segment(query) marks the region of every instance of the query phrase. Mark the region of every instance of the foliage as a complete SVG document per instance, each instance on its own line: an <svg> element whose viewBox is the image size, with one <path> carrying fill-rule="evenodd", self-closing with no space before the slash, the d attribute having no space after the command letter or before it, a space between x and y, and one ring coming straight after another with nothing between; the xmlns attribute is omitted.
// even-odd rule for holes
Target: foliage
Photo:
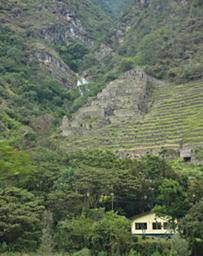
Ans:
<svg viewBox="0 0 203 256"><path fill-rule="evenodd" d="M17 149L16 149L8 144L8 143L4 141L0 141L0 175L1 175L0 179L0 183L3 184L9 184L22 185L24 180L30 174L34 171L34 166L31 161L29 154L27 152Z"/></svg>
<svg viewBox="0 0 203 256"><path fill-rule="evenodd" d="M122 15L124 11L126 11L129 6L129 5L133 3L133 0L117 0L116 2L112 0L93 0L91 1L101 6L103 10L113 17L114 18L118 18Z"/></svg>
<svg viewBox="0 0 203 256"><path fill-rule="evenodd" d="M193 151L194 154L196 159L198 160L202 160L203 158L203 152L202 148L198 147L200 148L195 148Z"/></svg>
<svg viewBox="0 0 203 256"><path fill-rule="evenodd" d="M83 249L79 251L74 253L73 255L76 256L90 256L91 254L90 250L86 248Z"/></svg>
<svg viewBox="0 0 203 256"><path fill-rule="evenodd" d="M43 224L41 239L41 242L39 250L39 254L45 256L51 256L53 253L54 248L53 233L53 217L51 212L47 211L46 210L43 214L42 222Z"/></svg>
<svg viewBox="0 0 203 256"><path fill-rule="evenodd" d="M117 40L118 54L122 56L134 57L134 60L137 65L145 66L148 73L159 78L169 79L175 81L183 81L194 80L202 77L201 70L202 64L202 47L201 43L202 25L202 1L188 1L184 3L180 1L171 0L166 3L154 0L152 0L149 5L147 1L137 1L121 19L118 29L124 33L115 40ZM123 28L128 28L127 33Z"/></svg>
<svg viewBox="0 0 203 256"><path fill-rule="evenodd" d="M37 154L39 148L36 152L32 152L31 157L35 167L33 171L27 175L23 182L23 186L31 191L32 193L26 191L30 196L30 200L29 205L35 205L35 210L39 209L40 217L45 207L53 213L53 226L49 213L43 222L38 216L38 221L34 226L38 231L35 246L36 250L41 241L41 248L49 249L55 247L54 250L64 250L68 252L75 252L87 248L96 253L110 253L123 255L129 252L133 248L143 256L154 253L158 250L161 253L169 250L169 244L162 245L154 244L145 244L144 241L133 241L130 232L130 223L126 218L108 211L112 208L112 199L114 210L120 214L124 214L130 216L141 213L144 209L149 210L157 203L158 214L168 214L175 218L182 218L188 211L188 209L202 196L201 176L192 174L192 179L188 181L183 173L177 174L166 161L157 157L149 156L143 158L139 160L119 159L110 152L100 151L81 152L73 153L68 155L60 150L49 150L41 149L41 155ZM15 211L16 207L23 210L26 204L16 199L17 206L9 207L8 211L12 211L12 218L18 220ZM12 247L13 250L30 250L30 245L26 242L19 243L16 239L16 246ZM38 200L33 194L40 196L43 200L38 208L37 204ZM5 202L0 208L4 217L4 213ZM2 232L3 241L8 241L3 237L6 237L7 232ZM35 237L35 231L31 231L32 237ZM196 197L191 196L194 192L195 190ZM13 191L13 188L7 188L7 190ZM21 189L14 188L20 193ZM190 220L186 222L193 224ZM55 232L56 236L51 235ZM112 192L115 194L112 198ZM7 247L10 248L10 242ZM27 214L26 210L23 214Z"/></svg>
<svg viewBox="0 0 203 256"><path fill-rule="evenodd" d="M189 247L189 243L184 239L179 236L181 235L175 235L175 236L172 240L172 255L177 256L190 256L191 254L190 248Z"/></svg>
<svg viewBox="0 0 203 256"><path fill-rule="evenodd" d="M170 179L164 179L163 182L160 187L160 193L159 197L158 197L161 202L160 206L155 207L155 212L164 216L165 215L171 216L174 219L179 219L183 217L186 214L190 207L188 200L187 194L183 186L180 185L177 181Z"/></svg>
<svg viewBox="0 0 203 256"><path fill-rule="evenodd" d="M121 216L117 216L117 215L109 211L101 221L97 222L93 229L93 234L92 241L94 250L98 252L99 251L106 251L111 255L125 255L129 252L131 245L131 236L129 228L129 221L125 218Z"/></svg>
<svg viewBox="0 0 203 256"><path fill-rule="evenodd" d="M57 246L59 250L63 250L71 252L76 251L82 250L84 248L89 248L90 246L93 224L92 220L83 216L71 219L67 219L58 223L56 238L57 244Z"/></svg>
<svg viewBox="0 0 203 256"><path fill-rule="evenodd" d="M138 251L131 250L129 254L127 255L130 256L140 256L140 253L136 252Z"/></svg>
<svg viewBox="0 0 203 256"><path fill-rule="evenodd" d="M66 88L61 86L58 82L53 80L47 73L42 71L39 65L29 60L26 55L28 48L22 36L14 32L8 27L1 26L0 29L1 33L0 40L0 46L1 52L0 57L2 65L0 70L1 78L0 86L1 108L0 115L1 121L0 128L2 131L0 138L4 138L8 136L14 135L13 141L17 143L16 133L18 137L20 137L24 144L29 145L36 141L36 135L40 133L46 133L56 125L56 120L64 114L65 108L64 102L69 101L70 99L69 90ZM42 131L41 127L45 127Z"/></svg>
<svg viewBox="0 0 203 256"><path fill-rule="evenodd" d="M203 241L203 231L202 227L203 223L203 200L199 201L198 201L188 212L185 217L181 220L180 227L184 236L190 239L190 241Z"/></svg>
<svg viewBox="0 0 203 256"><path fill-rule="evenodd" d="M136 242L134 246L139 256L139 253L141 256L156 255L166 255L168 256L170 252L171 248L170 249L171 245L170 241L169 241L165 239L154 239L148 238L144 239L141 239Z"/></svg>
<svg viewBox="0 0 203 256"><path fill-rule="evenodd" d="M25 190L14 187L9 187L0 191L0 220L1 218L0 227L0 241L6 243L9 249L18 251L27 250L36 250L39 244L41 233L41 218L42 212L44 208L39 199L35 198L33 194Z"/></svg>
<svg viewBox="0 0 203 256"><path fill-rule="evenodd" d="M58 50L65 63L70 66L70 68L76 72L78 72L80 67L81 67L83 59L84 59L85 55L87 55L89 51L87 47L83 46L85 45L76 41L66 46L67 45L62 45L58 47Z"/></svg>

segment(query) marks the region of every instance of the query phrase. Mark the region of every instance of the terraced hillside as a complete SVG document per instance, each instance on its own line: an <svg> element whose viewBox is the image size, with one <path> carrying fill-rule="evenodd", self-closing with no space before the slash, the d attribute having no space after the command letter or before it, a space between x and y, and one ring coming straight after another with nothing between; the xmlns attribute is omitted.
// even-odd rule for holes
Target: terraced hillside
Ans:
<svg viewBox="0 0 203 256"><path fill-rule="evenodd" d="M103 148L120 152L121 154L134 156L151 151L156 152L166 148L178 149L181 144L188 145L192 147L203 144L203 80L199 80L199 81L176 85L172 84L164 84L157 85L152 94L149 103L150 111L146 114L138 119L136 115L133 117L128 118L124 117L119 119L119 122L111 124L99 129L94 129L89 133L81 135L69 136L65 142L65 146L70 150L74 150L92 148Z"/></svg>

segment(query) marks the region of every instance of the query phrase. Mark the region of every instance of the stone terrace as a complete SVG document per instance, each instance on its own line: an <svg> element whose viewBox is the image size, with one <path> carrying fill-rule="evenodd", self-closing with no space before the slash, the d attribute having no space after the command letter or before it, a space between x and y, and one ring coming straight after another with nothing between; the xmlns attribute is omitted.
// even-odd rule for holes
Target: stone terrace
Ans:
<svg viewBox="0 0 203 256"><path fill-rule="evenodd" d="M159 152L162 148L177 149L183 144L193 147L203 145L203 80L180 85L170 84L165 85L161 84L157 85L153 91L148 101L148 106L149 112L138 118L136 113L129 118L125 116L115 116L116 122L112 122L108 125L93 130L89 133L81 135L76 135L68 137L65 141L65 147L69 150L90 149L94 148L107 149L126 155L135 156L149 152Z"/></svg>

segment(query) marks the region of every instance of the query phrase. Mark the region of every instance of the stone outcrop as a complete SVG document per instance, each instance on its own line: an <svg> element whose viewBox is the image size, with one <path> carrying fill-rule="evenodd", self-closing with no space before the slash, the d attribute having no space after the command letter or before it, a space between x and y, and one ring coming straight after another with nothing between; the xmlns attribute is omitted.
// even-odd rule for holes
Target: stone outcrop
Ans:
<svg viewBox="0 0 203 256"><path fill-rule="evenodd" d="M77 8L78 4L73 1L63 1L53 0L48 3L37 3L33 5L33 12L35 12L35 16L39 16L41 13L41 17L38 18L42 20L39 27L34 24L29 28L25 31L27 37L34 38L39 38L46 41L50 43L51 42L55 44L65 44L67 45L76 40L78 40L83 43L88 47L93 47L94 41L90 36L87 30L84 26L81 21L80 12L78 11L81 7Z"/></svg>
<svg viewBox="0 0 203 256"><path fill-rule="evenodd" d="M98 129L110 124L120 123L133 118L138 119L147 111L147 100L153 86L157 81L144 73L142 69L137 69L126 72L120 79L115 80L110 83L95 97L89 98L87 104L78 110L71 119L67 117L64 117L61 128L63 136L69 136L73 134L84 134L91 133L93 130Z"/></svg>
<svg viewBox="0 0 203 256"><path fill-rule="evenodd" d="M30 58L31 60L36 59L45 70L52 76L54 80L56 80L63 85L71 88L72 87L76 87L77 76L76 75L63 61L57 54L54 50L38 44L33 47L32 48L29 54L30 54Z"/></svg>

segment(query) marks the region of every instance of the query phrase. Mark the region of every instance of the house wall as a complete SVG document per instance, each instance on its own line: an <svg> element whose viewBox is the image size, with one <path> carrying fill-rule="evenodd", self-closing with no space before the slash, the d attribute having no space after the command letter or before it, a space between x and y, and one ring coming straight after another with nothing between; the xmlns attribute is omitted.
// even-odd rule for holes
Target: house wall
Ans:
<svg viewBox="0 0 203 256"><path fill-rule="evenodd" d="M144 215L134 219L132 223L131 230L132 234L141 235L162 235L173 234L174 232L173 230L169 229L164 229L163 227L164 223L168 222L169 218L161 218L156 216L155 214L151 213L150 214ZM147 223L147 230L137 230L136 227L136 223ZM162 228L157 230L158 229L153 229L153 223L161 223Z"/></svg>

